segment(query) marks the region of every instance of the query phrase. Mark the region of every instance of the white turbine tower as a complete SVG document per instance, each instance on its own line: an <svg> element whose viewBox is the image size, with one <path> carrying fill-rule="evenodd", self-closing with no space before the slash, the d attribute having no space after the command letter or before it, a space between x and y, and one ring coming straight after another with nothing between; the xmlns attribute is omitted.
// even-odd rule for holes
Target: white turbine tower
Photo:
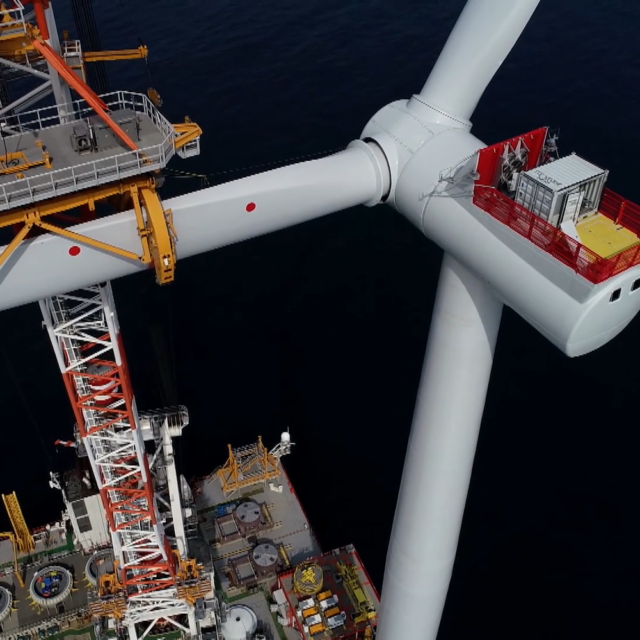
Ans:
<svg viewBox="0 0 640 640"><path fill-rule="evenodd" d="M522 32L539 0L469 0L428 80L419 95L387 105L368 123L361 137L342 152L320 160L293 165L166 201L171 210L178 237L177 256L183 258L238 242L360 204L372 206L384 201L395 208L445 251L439 285L387 559L378 632L378 640L424 640L436 637L452 572L503 305L510 306L568 356L577 356L601 347L621 331L640 310L640 296L627 296L610 305L611 293L640 277L639 266L594 285L472 204L478 150L486 146L470 133L470 118L485 89ZM0 271L0 310L134 273L144 266L88 246L70 253L73 242L59 236L45 235L23 242ZM135 252L140 244L134 212L126 212L73 227L79 233ZM41 276L45 264L48 278Z"/></svg>

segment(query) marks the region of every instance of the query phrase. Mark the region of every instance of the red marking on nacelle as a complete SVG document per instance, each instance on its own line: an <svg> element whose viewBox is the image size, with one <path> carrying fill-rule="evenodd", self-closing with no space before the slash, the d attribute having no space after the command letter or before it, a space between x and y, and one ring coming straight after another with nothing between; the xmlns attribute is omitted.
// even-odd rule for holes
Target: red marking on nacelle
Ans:
<svg viewBox="0 0 640 640"><path fill-rule="evenodd" d="M75 246L70 247L68 251L69 255L74 256L74 257L80 254L81 250L82 249L78 246L74 245Z"/></svg>
<svg viewBox="0 0 640 640"><path fill-rule="evenodd" d="M256 208L256 204L253 202L251 202L246 205L246 210L247 212L251 212L255 210Z"/></svg>

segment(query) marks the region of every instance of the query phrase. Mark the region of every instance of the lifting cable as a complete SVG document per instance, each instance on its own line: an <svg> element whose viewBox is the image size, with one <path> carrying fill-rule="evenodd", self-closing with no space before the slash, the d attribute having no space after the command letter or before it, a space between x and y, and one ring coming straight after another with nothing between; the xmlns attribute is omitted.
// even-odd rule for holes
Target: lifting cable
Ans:
<svg viewBox="0 0 640 640"><path fill-rule="evenodd" d="M22 403L24 411L29 421L35 429L37 435L50 471L53 467L52 460L44 439L43 433L38 424L28 402L19 379L12 366L11 361L5 347L0 345L0 351L2 354L4 362L4 367L6 371L12 379L17 393Z"/></svg>
<svg viewBox="0 0 640 640"><path fill-rule="evenodd" d="M92 0L71 0L74 21L78 35L83 51L101 51L102 49L94 12L93 11ZM103 95L110 92L110 86L104 60L86 65L87 82L96 94Z"/></svg>
<svg viewBox="0 0 640 640"><path fill-rule="evenodd" d="M198 178L202 180L203 186L209 186L209 178L214 178L218 176L227 175L263 169L269 167L274 169L278 165L285 165L305 160L316 159L329 156L345 149L342 147L335 149L317 152L300 156L291 157L280 160L263 163L244 167L240 167L211 173L197 173L178 170L169 168L165 168L163 171L168 177L181 178Z"/></svg>
<svg viewBox="0 0 640 640"><path fill-rule="evenodd" d="M142 294L144 298L150 344L152 349L155 363L153 381L156 391L163 406L173 406L178 404L176 366L173 328L172 297L172 287L159 287L142 283Z"/></svg>

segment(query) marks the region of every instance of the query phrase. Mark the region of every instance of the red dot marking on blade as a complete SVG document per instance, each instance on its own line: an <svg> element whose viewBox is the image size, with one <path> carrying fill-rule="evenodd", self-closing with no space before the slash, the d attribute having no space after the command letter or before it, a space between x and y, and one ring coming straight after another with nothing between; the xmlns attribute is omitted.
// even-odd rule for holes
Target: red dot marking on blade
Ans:
<svg viewBox="0 0 640 640"><path fill-rule="evenodd" d="M251 212L255 210L256 208L256 204L252 202L251 202L246 205L246 210L247 212Z"/></svg>
<svg viewBox="0 0 640 640"><path fill-rule="evenodd" d="M80 247L76 246L71 246L68 251L69 255L74 256L75 256L79 255L81 251Z"/></svg>

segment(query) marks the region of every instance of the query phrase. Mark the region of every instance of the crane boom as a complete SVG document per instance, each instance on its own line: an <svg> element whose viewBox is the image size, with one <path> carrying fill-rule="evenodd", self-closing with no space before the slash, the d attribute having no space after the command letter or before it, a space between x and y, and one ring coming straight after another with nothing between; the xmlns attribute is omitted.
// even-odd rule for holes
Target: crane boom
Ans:
<svg viewBox="0 0 640 640"><path fill-rule="evenodd" d="M213 575L189 556L180 490L173 454L172 438L179 436L189 417L185 408L139 414L133 394L110 284L103 274L75 286L60 282L54 291L38 293L38 300L76 421L76 455L87 458L96 482L91 482L89 471L51 475L51 486L62 491L66 521L72 525L76 545L87 554L112 542L114 565L96 579L97 590L89 590L86 610L98 620L106 617L115 623L119 637L137 640L171 625L192 638L201 636L200 625L218 625L215 615L196 618L196 612L214 592ZM20 3L10 10L0 9L4 22L10 18L21 40L2 50L1 61L45 79L53 89L56 106L18 112L17 107L42 96L29 92L19 101L3 100L4 169L0 168L0 230L12 228L15 236L0 253L0 279L9 275L26 247L22 242L43 230L73 244L66 256L77 257L88 247L107 255L115 255L129 263L154 266L159 284L173 281L176 235L170 210L165 210L155 189L157 173L176 155L186 158L199 154L200 127L188 119L174 128L144 95L120 92L99 96L84 82L84 63L147 56L147 49L82 53L79 41L59 43L49 0L32 0L38 27L34 28ZM137 248L129 250L127 237L107 244L90 232L86 236L74 223L95 220L97 204L119 212L130 206L136 223ZM14 496L4 497L15 533L7 536L24 552L32 549L34 544ZM22 49L41 54L49 73L10 61L4 56ZM146 451L145 440L156 444L153 457ZM84 99L72 102L69 89L73 89ZM82 478L82 494L73 488Z"/></svg>
<svg viewBox="0 0 640 640"><path fill-rule="evenodd" d="M177 559L166 538L163 526L158 516L153 486L139 423L139 416L132 390L110 283L103 283L70 293L41 300L40 306L77 423L79 436L86 449L108 521L115 555L118 562L118 582L122 585L128 601L127 620L130 624L148 618L154 607L166 611L167 601L173 601L175 613L188 614L187 604L177 599Z"/></svg>
<svg viewBox="0 0 640 640"><path fill-rule="evenodd" d="M32 41L34 46L38 51L60 75L68 84L72 88L85 99L98 115L120 139L123 143L133 151L137 151L138 147L113 119L108 116L106 104L74 73L64 61L47 43L42 41L39 37L34 37Z"/></svg>
<svg viewBox="0 0 640 640"><path fill-rule="evenodd" d="M25 553L32 552L35 548L35 544L25 520L15 492L1 496L4 504L15 534L15 541L21 553Z"/></svg>

